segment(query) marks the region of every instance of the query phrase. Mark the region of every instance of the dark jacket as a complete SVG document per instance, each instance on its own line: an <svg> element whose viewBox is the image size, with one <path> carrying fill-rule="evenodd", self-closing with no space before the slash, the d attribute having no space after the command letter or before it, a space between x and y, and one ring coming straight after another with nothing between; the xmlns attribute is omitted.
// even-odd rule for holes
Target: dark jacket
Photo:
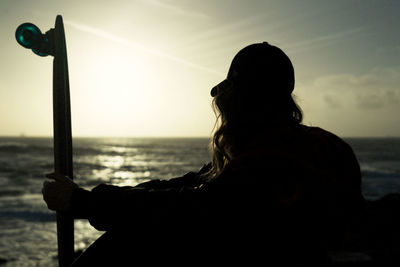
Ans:
<svg viewBox="0 0 400 267"><path fill-rule="evenodd" d="M325 260L326 251L340 246L341 237L351 216L360 211L365 201L361 193L361 175L357 160L349 145L333 134L319 128L301 126L294 131L258 140L244 153L232 160L218 177L211 179L202 178L202 174L210 168L210 163L197 172L191 172L181 177L168 180L155 180L132 187L123 187L101 184L90 192L82 189L75 191L72 198L72 207L76 217L87 218L94 228L108 232L91 247L81 261L99 259L103 262L109 260L120 263L139 259L155 263L159 260L163 263L184 264L188 262L252 263L267 262L317 264Z"/></svg>

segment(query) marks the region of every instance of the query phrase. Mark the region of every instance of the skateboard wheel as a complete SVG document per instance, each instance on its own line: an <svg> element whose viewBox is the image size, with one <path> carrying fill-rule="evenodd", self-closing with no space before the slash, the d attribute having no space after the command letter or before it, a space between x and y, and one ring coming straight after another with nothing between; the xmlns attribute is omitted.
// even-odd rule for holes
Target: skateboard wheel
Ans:
<svg viewBox="0 0 400 267"><path fill-rule="evenodd" d="M16 33L16 39L19 44L24 47L29 49L35 46L41 45L40 44L40 42L42 38L42 34L39 28L33 24L31 23L24 23L17 28Z"/></svg>
<svg viewBox="0 0 400 267"><path fill-rule="evenodd" d="M24 23L19 26L16 31L15 36L18 43L22 46L26 48L31 49L36 54L40 56L47 56L48 54L39 51L38 48L43 47L42 41L48 43L48 38L44 35L41 32L39 28L35 25L31 23Z"/></svg>

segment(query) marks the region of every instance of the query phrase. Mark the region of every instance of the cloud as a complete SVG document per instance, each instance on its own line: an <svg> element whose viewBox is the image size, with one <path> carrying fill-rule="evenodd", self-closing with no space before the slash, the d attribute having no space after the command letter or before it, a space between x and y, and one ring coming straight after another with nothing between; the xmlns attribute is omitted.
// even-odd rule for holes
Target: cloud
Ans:
<svg viewBox="0 0 400 267"><path fill-rule="evenodd" d="M366 73L358 75L352 74L342 74L323 76L318 78L309 86L304 87L301 91L308 91L315 97L319 98L328 108L344 108L373 109L381 109L396 106L400 103L400 67L392 67L390 68L376 68Z"/></svg>
<svg viewBox="0 0 400 267"><path fill-rule="evenodd" d="M375 94L371 93L373 94L369 94L359 95L356 99L356 103L358 108L363 109L379 109L384 107L385 106L385 102L381 95Z"/></svg>
<svg viewBox="0 0 400 267"><path fill-rule="evenodd" d="M296 94L305 116L304 123L307 125L315 125L332 131L340 136L400 136L400 95L400 66L395 67L375 68L369 71L359 74L343 74L327 75L319 77L309 83L299 84L296 89Z"/></svg>
<svg viewBox="0 0 400 267"><path fill-rule="evenodd" d="M340 108L342 106L341 103L338 98L333 95L325 95L324 98L325 103L331 108L336 109L336 108Z"/></svg>

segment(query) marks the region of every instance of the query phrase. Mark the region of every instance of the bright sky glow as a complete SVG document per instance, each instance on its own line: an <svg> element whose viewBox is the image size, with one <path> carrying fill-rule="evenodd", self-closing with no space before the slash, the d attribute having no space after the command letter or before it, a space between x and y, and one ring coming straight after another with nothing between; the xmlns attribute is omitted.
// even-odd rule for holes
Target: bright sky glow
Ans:
<svg viewBox="0 0 400 267"><path fill-rule="evenodd" d="M22 135L35 136L52 136L52 57L40 58L17 44L14 37L15 28L23 22L33 22L44 32L53 27L56 15L61 14L64 19L67 42L71 95L73 136L209 136L215 120L211 107L210 89L225 77L231 61L238 50L251 43L267 41L282 48L292 60L296 71L296 96L305 114L304 124L323 127L342 136L400 136L400 34L400 2L395 0L352 0L330 1L326 0L246 1L211 0L201 1L179 0L122 0L108 1L0 0L0 31L2 38L0 70L0 136Z"/></svg>

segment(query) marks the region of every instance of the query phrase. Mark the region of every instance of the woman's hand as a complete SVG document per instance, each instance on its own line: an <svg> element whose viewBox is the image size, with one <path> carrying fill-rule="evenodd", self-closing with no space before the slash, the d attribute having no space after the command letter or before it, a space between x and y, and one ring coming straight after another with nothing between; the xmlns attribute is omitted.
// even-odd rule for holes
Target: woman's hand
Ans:
<svg viewBox="0 0 400 267"><path fill-rule="evenodd" d="M71 211L71 198L73 191L79 186L72 181L69 177L54 173L49 174L45 174L47 178L54 179L54 181L44 181L42 191L44 201L45 201L49 209L57 211L67 212Z"/></svg>

